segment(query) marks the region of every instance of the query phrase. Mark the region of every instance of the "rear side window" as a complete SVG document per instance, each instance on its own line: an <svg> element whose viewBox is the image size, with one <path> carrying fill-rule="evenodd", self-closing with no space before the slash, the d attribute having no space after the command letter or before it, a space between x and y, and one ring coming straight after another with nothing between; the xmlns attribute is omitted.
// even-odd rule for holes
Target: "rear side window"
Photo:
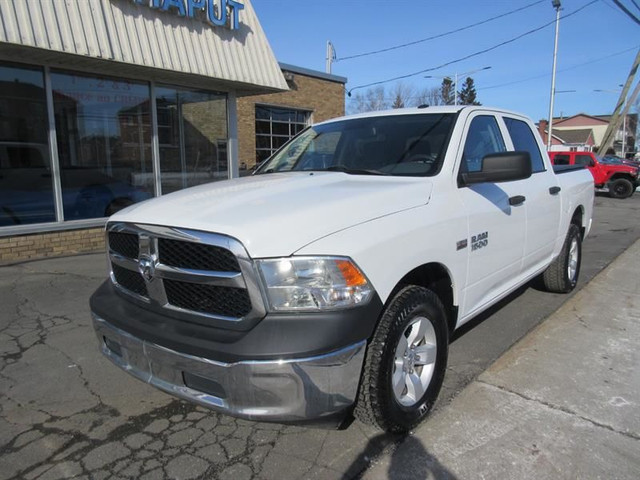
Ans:
<svg viewBox="0 0 640 480"><path fill-rule="evenodd" d="M532 166L532 173L540 172L545 170L544 163L536 140L530 128L525 122L511 118L504 117L504 120L512 140L514 147L516 151L527 151L530 155Z"/></svg>
<svg viewBox="0 0 640 480"><path fill-rule="evenodd" d="M475 117L471 122L465 143L461 167L461 172L469 172L480 171L482 167L482 160L484 156L494 153L506 152L506 147L495 117L487 115Z"/></svg>
<svg viewBox="0 0 640 480"><path fill-rule="evenodd" d="M569 155L559 154L558 154L553 157L553 163L556 165L569 165L570 163L570 159Z"/></svg>

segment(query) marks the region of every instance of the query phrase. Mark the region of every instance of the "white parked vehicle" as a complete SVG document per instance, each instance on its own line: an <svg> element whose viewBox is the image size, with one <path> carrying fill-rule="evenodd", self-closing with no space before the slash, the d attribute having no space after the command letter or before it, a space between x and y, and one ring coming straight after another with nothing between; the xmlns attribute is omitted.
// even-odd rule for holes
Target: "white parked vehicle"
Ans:
<svg viewBox="0 0 640 480"><path fill-rule="evenodd" d="M450 333L537 275L551 292L569 292L575 287L580 269L581 243L590 230L593 204L593 179L587 170L571 168L555 173L532 121L520 114L481 107L427 107L374 113L336 119L307 128L266 161L253 176L195 187L132 206L112 216L107 225L110 277L90 299L94 323L103 353L127 372L170 393L231 415L254 420L301 423L338 423L350 415L389 431L407 431L420 422L434 404L445 374Z"/></svg>

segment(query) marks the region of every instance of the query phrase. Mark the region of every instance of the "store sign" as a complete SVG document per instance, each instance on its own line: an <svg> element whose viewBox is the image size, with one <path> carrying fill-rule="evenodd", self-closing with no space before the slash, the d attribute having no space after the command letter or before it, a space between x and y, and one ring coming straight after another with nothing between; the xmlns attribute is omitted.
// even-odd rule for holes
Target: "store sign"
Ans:
<svg viewBox="0 0 640 480"><path fill-rule="evenodd" d="M239 29L239 11L245 8L243 4L233 0L133 0L136 4L146 6L150 8L174 13L181 17L200 18L215 26L228 27L233 30ZM227 26L228 18L230 21Z"/></svg>

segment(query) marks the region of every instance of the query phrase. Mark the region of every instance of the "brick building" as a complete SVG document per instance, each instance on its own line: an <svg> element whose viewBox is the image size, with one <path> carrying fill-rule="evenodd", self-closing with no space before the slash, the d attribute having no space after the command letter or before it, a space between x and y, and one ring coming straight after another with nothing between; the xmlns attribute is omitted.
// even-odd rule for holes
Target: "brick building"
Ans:
<svg viewBox="0 0 640 480"><path fill-rule="evenodd" d="M103 229L107 216L133 203L198 184L234 178L251 172L251 168L307 125L344 114L344 78L276 62L250 1L216 0L223 9L207 9L209 0L195 4L184 1L123 0L70 2L62 0L13 0L0 3L0 17L13 19L0 30L0 250L0 264L34 258L103 250ZM83 36L76 35L78 26L83 25Z"/></svg>

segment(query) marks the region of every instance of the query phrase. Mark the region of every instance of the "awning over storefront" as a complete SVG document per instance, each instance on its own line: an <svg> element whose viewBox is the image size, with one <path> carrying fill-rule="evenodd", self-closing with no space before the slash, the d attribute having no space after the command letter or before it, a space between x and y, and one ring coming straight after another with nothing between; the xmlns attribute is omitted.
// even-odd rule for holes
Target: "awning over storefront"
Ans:
<svg viewBox="0 0 640 480"><path fill-rule="evenodd" d="M90 0L75 1L55 0L13 0L0 2L0 40L4 45L0 53L5 59L20 54L14 61L46 61L50 64L80 68L95 69L98 63L113 62L108 73L154 77L191 78L189 83L211 81L221 86L227 85L240 94L270 92L289 89L249 0L236 1L226 0ZM228 15L224 19L224 7Z"/></svg>

